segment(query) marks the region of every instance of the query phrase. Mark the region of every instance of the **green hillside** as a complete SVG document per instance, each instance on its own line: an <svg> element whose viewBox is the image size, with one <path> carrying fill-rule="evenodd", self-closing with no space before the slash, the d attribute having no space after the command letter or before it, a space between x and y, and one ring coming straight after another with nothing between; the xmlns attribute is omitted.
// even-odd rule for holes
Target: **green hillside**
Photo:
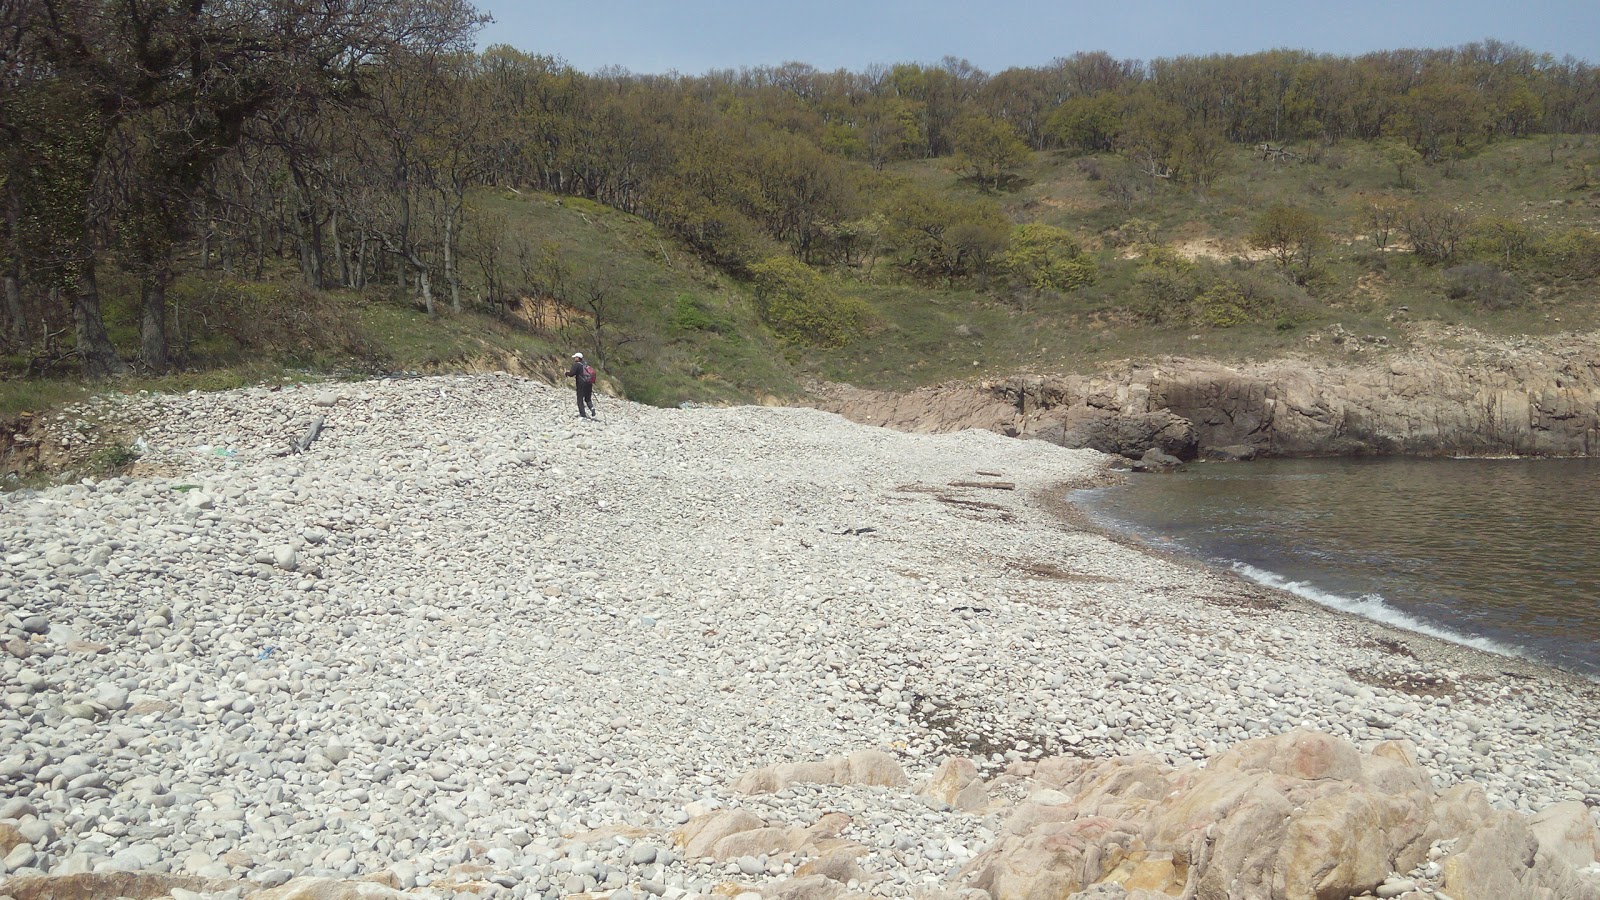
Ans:
<svg viewBox="0 0 1600 900"><path fill-rule="evenodd" d="M296 287L291 272L259 284L199 272L180 279L172 293L174 327L185 350L185 374L120 381L121 389L219 387L282 378L363 376L382 372L498 368L557 376L570 349L583 349L599 361L612 389L647 404L724 403L796 396L811 377L898 390L954 378L1022 371L1085 371L1106 360L1180 354L1237 360L1295 353L1341 356L1404 344L1416 323L1462 324L1495 335L1593 329L1600 320L1596 279L1566 272L1528 248L1502 260L1464 236L1461 260L1477 259L1509 294L1493 301L1451 287L1453 266L1420 260L1395 232L1380 251L1365 216L1375 199L1466 210L1474 228L1519 226L1534 245L1575 229L1592 233L1600 219L1600 142L1540 139L1499 142L1450 169L1417 165L1403 188L1379 146L1350 141L1301 160L1271 161L1246 148L1232 148L1221 175L1206 189L1131 175L1117 157L1035 152L1003 192L985 192L937 161L899 164L884 172L884 185L916 184L956 201L996 204L1013 224L1042 223L1066 230L1095 264L1096 282L1068 291L1021 291L1000 274L942 282L908 275L889 254L866 265L823 269L821 280L835 294L864 302L869 315L851 339L832 347L783 340L761 320L752 283L710 266L675 237L637 217L578 198L483 188L469 201L484 240L495 242L506 301L486 312L484 267L464 279L464 311L425 315L412 294L384 285L312 293ZM1268 298L1225 327L1180 309L1158 317L1147 308L1157 269L1184 280L1244 283ZM1327 236L1304 273L1250 247L1249 236L1265 208L1285 203L1311 213ZM74 379L12 378L0 383L0 412L46 407L87 390ZM132 285L113 278L103 285L110 335L120 347L138 342ZM10 357L9 372L22 375L31 360ZM225 314L245 303L251 316Z"/></svg>

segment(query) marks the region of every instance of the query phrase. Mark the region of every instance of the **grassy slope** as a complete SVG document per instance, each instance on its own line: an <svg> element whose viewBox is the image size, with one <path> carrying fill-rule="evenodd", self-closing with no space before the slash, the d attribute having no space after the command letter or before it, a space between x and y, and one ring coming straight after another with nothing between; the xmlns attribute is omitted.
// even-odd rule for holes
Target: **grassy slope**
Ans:
<svg viewBox="0 0 1600 900"><path fill-rule="evenodd" d="M1087 160L1051 153L1035 154L1012 191L992 196L1016 221L1040 221L1068 229L1101 255L1102 282L1070 295L1021 306L971 292L878 283L852 285L884 316L886 329L839 351L812 356L821 375L864 385L903 388L956 377L1014 371L1086 371L1101 361L1178 353L1229 360L1257 359L1293 353L1343 354L1332 342L1316 340L1336 324L1353 333L1404 342L1408 323L1429 321L1470 326L1491 334L1536 334L1600 328L1600 299L1595 285L1531 282L1531 300L1518 309L1485 311L1445 298L1440 269L1421 264L1406 253L1377 253L1358 223L1363 204L1380 195L1454 205L1475 216L1496 215L1541 227L1600 226L1600 193L1586 170L1600 169L1600 143L1591 137L1564 140L1551 162L1548 138L1497 143L1447 174L1439 167L1410 170L1405 190L1378 148L1353 142L1327 150L1320 163L1271 163L1246 148L1232 148L1225 175L1204 191L1153 180L1129 209L1108 199L1106 177L1092 178L1090 172L1111 173L1119 163L1110 157ZM1327 225L1331 239L1306 303L1283 322L1215 330L1191 325L1157 326L1135 322L1122 312L1120 297L1131 285L1130 267L1101 245L1101 234L1135 219L1151 225L1157 242L1206 249L1221 262L1233 254L1247 254L1246 237L1258 212L1277 202L1309 208ZM947 160L903 164L895 174L959 193L980 195L949 171ZM1270 271L1273 262L1238 263Z"/></svg>
<svg viewBox="0 0 1600 900"><path fill-rule="evenodd" d="M303 335L279 334L243 341L216 334L199 336L191 347L188 372L159 378L132 376L102 386L67 377L20 377L24 359L2 361L0 395L0 422L23 412L58 408L101 389L173 391L225 389L251 384L392 372L515 369L538 371L554 379L564 371L567 354L576 349L603 361L602 375L634 399L662 404L736 402L765 397L792 397L799 392L796 370L756 320L738 285L703 265L642 219L580 200L510 192L478 196L477 205L498 215L511 236L533 248L554 247L571 272L575 291L592 275L609 286L612 322L597 347L590 321L578 316L565 328L537 329L482 312L450 313L440 296L441 315L431 320L410 297L394 299L390 288L373 288L363 296L347 291L326 292L309 305L305 297L287 293L278 301L260 300L285 289L252 289L251 302L283 302L311 319L312 347ZM130 300L132 287L109 277L104 286L108 331L125 354L137 346L137 322ZM681 304L700 312L685 325L678 325ZM212 290L199 281L184 298ZM464 300L478 291L469 276ZM179 310L174 319L199 315Z"/></svg>
<svg viewBox="0 0 1600 900"><path fill-rule="evenodd" d="M1336 323L1351 332L1403 342L1409 322L1426 321L1468 325L1496 335L1600 328L1596 287L1555 278L1532 283L1531 301L1513 310L1486 312L1444 298L1440 272L1401 253L1375 253L1355 223L1362 204L1377 194L1429 200L1545 226L1597 224L1600 193L1588 182L1600 163L1600 140L1568 139L1551 158L1548 138L1494 144L1447 175L1441 168L1417 168L1404 191L1377 148L1347 143L1327 151L1320 163L1268 164L1246 148L1234 148L1225 174L1204 192L1155 180L1129 208L1111 201L1105 189L1116 159L1082 160L1055 153L1035 154L1011 191L991 196L1017 221L1040 221L1067 228L1101 257L1101 282L1066 296L1021 301L967 287L931 286L904 281L882 260L870 273L835 275L841 289L869 301L880 319L873 333L837 351L804 350L776 343L756 321L745 287L705 266L646 221L584 201L510 192L481 192L474 204L515 245L554 248L570 272L575 296L592 279L607 287L611 323L597 343L586 319L538 332L478 312L428 319L410 300L388 300L380 288L361 298L341 291L324 296L322 313L352 325L346 348L249 345L215 336L197 341L188 375L117 382L117 389L208 389L327 373L515 367L507 359L554 376L572 348L600 357L605 373L633 399L660 404L793 397L809 376L901 389L959 377L1018 371L1084 371L1109 360L1174 353L1237 360L1300 353L1341 354L1348 351L1318 338ZM1102 233L1136 219L1148 223L1158 242L1205 248L1223 258L1241 251L1256 212L1278 201L1308 207L1325 221L1334 238L1303 306L1277 322L1226 329L1141 324L1126 314L1124 296L1132 283L1132 266L1102 244ZM58 406L91 389L70 379L0 380L0 417ZM137 344L127 287L108 279L108 317L114 338L125 350ZM893 173L964 195L979 195L938 160L901 165ZM1271 270L1272 262L1236 263Z"/></svg>

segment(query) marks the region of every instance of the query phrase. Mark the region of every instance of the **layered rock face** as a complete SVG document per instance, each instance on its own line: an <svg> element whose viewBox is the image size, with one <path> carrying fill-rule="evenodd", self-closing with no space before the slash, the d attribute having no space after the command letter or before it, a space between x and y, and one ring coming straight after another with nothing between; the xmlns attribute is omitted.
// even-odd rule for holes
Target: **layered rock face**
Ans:
<svg viewBox="0 0 1600 900"><path fill-rule="evenodd" d="M818 405L860 422L919 432L939 432L981 428L1137 458L1152 447L1180 458L1386 454L1584 456L1600 455L1600 338L1569 336L1557 341L1483 345L1467 350L1442 347L1415 350L1348 367L1289 360L1233 367L1203 360L1173 358L1147 365L1129 365L1094 376L1022 376L894 394L832 387Z"/></svg>
<svg viewBox="0 0 1600 900"><path fill-rule="evenodd" d="M1600 877L1595 876L1596 831L1582 802L1559 804L1531 817L1490 808L1480 787L1470 781L1436 792L1407 742L1383 742L1366 755L1344 740L1304 730L1242 743L1204 763L1174 768L1148 755L1102 760L1059 758L1015 765L989 786L996 794L1027 790L1027 798L1010 809L999 839L965 868L962 880L998 899L1124 895L1137 898L1316 900L1365 896L1418 898L1443 894L1458 900L1521 897L1600 898Z"/></svg>

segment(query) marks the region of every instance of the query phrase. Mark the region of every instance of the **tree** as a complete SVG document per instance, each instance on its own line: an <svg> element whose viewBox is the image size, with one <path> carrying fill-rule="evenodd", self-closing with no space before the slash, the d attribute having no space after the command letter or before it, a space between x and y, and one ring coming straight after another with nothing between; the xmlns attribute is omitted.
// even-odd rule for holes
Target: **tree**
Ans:
<svg viewBox="0 0 1600 900"><path fill-rule="evenodd" d="M1120 133L1121 122L1118 98L1109 93L1096 96L1077 96L1067 99L1050 115L1046 128L1067 148L1086 153L1108 152L1114 149Z"/></svg>
<svg viewBox="0 0 1600 900"><path fill-rule="evenodd" d="M956 124L954 140L957 170L981 184L987 183L993 190L999 190L1006 177L1028 158L1028 148L1014 128L1007 123L984 116L968 116Z"/></svg>
<svg viewBox="0 0 1600 900"><path fill-rule="evenodd" d="M1093 283L1098 275L1093 259L1085 255L1070 233L1060 228L1040 223L1027 223L1014 229L1008 247L1001 256L1002 264L1009 275L1027 290L1037 294L1051 291L1064 292Z"/></svg>
<svg viewBox="0 0 1600 900"><path fill-rule="evenodd" d="M901 265L913 274L950 280L986 273L995 255L1004 250L1011 226L997 206L987 201L960 203L921 186L906 186L890 199L885 210L885 238L897 251Z"/></svg>
<svg viewBox="0 0 1600 900"><path fill-rule="evenodd" d="M1413 187L1412 183L1408 177L1408 173L1421 163L1422 159L1417 150L1410 145L1402 141L1389 141L1384 145L1383 154L1385 161L1394 166L1397 174L1397 186L1403 189Z"/></svg>
<svg viewBox="0 0 1600 900"><path fill-rule="evenodd" d="M140 0L111 4L93 0L31 0L22 41L39 62L31 89L74 100L71 135L40 130L34 164L51 166L46 157L72 143L78 160L72 167L55 166L59 203L69 192L79 223L56 220L57 234L76 249L55 278L77 310L79 352L86 375L107 375L122 368L101 322L95 268L101 228L110 217L118 221L125 247L139 263L144 303L144 356L153 368L165 368L165 282L171 280L171 244L184 238L188 217L180 213L199 192L212 165L243 140L249 122L315 96L355 97L365 74L380 67L396 53L421 48L462 48L483 18L464 0L415 0L382 4L352 0L262 6L245 0ZM109 197L103 190L107 167L125 179ZM113 159L119 148L130 148L130 154Z"/></svg>
<svg viewBox="0 0 1600 900"><path fill-rule="evenodd" d="M1404 211L1404 204L1397 198L1386 195L1380 195L1366 202L1359 217L1357 225L1368 230L1375 247L1379 249L1387 249L1393 231L1398 228Z"/></svg>
<svg viewBox="0 0 1600 900"><path fill-rule="evenodd" d="M1249 237L1250 244L1255 248L1269 251L1284 269L1288 270L1293 262L1303 275L1310 270L1315 254L1325 241L1326 235L1321 223L1314 214L1304 209L1279 204L1270 207L1257 218Z"/></svg>
<svg viewBox="0 0 1600 900"><path fill-rule="evenodd" d="M1402 218L1401 229L1419 257L1430 262L1445 263L1453 259L1461 242L1467 234L1471 221L1467 214L1454 208L1428 203L1418 203L1408 207Z"/></svg>
<svg viewBox="0 0 1600 900"><path fill-rule="evenodd" d="M751 266L751 270L759 315L782 337L798 343L827 347L841 346L857 335L865 322L867 311L861 301L840 297L818 272L792 257L776 256Z"/></svg>

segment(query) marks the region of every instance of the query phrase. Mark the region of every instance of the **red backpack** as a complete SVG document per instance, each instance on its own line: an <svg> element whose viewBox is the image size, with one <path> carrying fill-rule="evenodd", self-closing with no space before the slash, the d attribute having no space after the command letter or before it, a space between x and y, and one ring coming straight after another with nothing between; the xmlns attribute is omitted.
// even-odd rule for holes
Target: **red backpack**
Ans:
<svg viewBox="0 0 1600 900"><path fill-rule="evenodd" d="M580 382L586 384L593 384L596 379L596 373L592 366L584 362L581 368L579 376Z"/></svg>

